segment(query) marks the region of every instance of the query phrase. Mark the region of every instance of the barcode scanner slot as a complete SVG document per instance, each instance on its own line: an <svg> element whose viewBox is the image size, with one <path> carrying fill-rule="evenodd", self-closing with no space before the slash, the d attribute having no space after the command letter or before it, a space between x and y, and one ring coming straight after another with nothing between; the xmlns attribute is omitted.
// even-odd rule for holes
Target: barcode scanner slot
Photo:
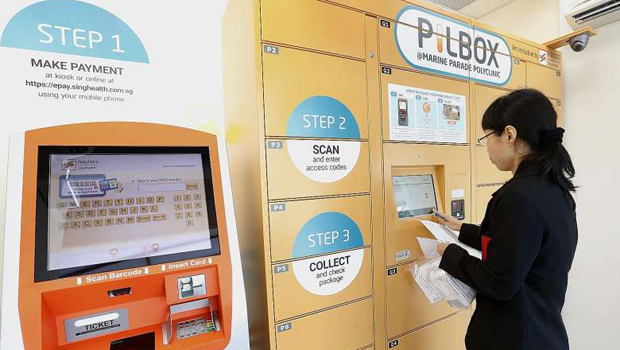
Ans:
<svg viewBox="0 0 620 350"><path fill-rule="evenodd" d="M130 287L126 287L126 288L111 290L107 292L109 297L115 297L132 294L132 291Z"/></svg>

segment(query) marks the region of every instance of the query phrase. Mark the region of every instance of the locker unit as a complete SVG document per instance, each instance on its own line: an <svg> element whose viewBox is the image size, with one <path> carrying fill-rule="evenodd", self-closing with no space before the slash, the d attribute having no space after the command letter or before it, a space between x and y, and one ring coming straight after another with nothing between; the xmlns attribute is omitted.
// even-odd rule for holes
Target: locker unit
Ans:
<svg viewBox="0 0 620 350"><path fill-rule="evenodd" d="M484 134L480 124L485 109L498 97L525 86L543 90L557 110L561 111L561 54L533 42L504 33L469 18L414 0L253 0L232 0L224 24L229 28L224 60L229 79L225 87L228 131L235 137L230 148L232 178L240 231L253 238L245 246L251 270L245 273L254 289L250 321L254 334L259 334L252 347L258 349L386 350L396 347L404 349L461 349L471 310L455 310L445 303L430 304L416 284L409 270L424 259L417 238L433 237L420 220L434 220L432 209L457 216L467 222L480 223L491 195L513 174L498 171L488 158L486 148L475 143Z"/></svg>

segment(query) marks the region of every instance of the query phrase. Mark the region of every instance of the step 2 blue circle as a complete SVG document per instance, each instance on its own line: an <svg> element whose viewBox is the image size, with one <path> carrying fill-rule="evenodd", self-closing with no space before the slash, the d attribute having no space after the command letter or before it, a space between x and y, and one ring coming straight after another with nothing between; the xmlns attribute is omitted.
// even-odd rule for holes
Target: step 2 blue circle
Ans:
<svg viewBox="0 0 620 350"><path fill-rule="evenodd" d="M289 117L287 125L287 136L292 137L341 138L360 138L360 131L355 117L346 105L333 97L325 96L314 96L306 99L297 105Z"/></svg>

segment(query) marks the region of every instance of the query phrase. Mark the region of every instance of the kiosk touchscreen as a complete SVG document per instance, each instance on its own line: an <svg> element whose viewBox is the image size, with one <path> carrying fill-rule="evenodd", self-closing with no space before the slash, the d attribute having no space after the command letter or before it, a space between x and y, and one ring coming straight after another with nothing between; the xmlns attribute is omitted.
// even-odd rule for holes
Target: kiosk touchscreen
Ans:
<svg viewBox="0 0 620 350"><path fill-rule="evenodd" d="M95 123L63 126L31 131L11 143L23 149L21 215L13 216L7 211L7 237L21 238L16 242L9 239L5 248L18 247L17 260L10 254L5 261L2 306L2 344L12 344L11 349L140 349L249 349L245 298L235 224L229 196L227 162L215 136L196 131L161 125L130 123ZM9 187L19 185L17 174L9 177ZM18 195L15 187L9 196Z"/></svg>

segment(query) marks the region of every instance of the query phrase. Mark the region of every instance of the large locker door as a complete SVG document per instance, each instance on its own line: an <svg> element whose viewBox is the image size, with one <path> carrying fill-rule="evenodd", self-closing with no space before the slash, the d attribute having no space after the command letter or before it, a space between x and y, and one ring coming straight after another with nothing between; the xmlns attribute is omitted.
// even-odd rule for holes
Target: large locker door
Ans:
<svg viewBox="0 0 620 350"><path fill-rule="evenodd" d="M372 245L372 234L370 224L370 196L359 196L321 199L302 201L277 202L270 205L270 241L276 243L271 245L271 258L274 262L292 259L301 256L312 256L364 246Z"/></svg>
<svg viewBox="0 0 620 350"><path fill-rule="evenodd" d="M454 315L429 326L390 341L388 347L395 350L449 350L465 350L465 340L466 329L469 322L469 317L467 312L463 312Z"/></svg>
<svg viewBox="0 0 620 350"><path fill-rule="evenodd" d="M501 186L482 186L476 188L477 194L477 216L475 224L480 224L484 218L488 204L492 197L492 194L496 192Z"/></svg>
<svg viewBox="0 0 620 350"><path fill-rule="evenodd" d="M364 14L317 0L261 0L262 38L265 41L280 43L334 53L363 59L365 55Z"/></svg>
<svg viewBox="0 0 620 350"><path fill-rule="evenodd" d="M278 350L357 350L373 344L373 299L366 299L361 301L282 323L276 324L276 341Z"/></svg>
<svg viewBox="0 0 620 350"><path fill-rule="evenodd" d="M366 81L366 66L364 62L321 54L279 47L278 54L264 54L263 60L264 80L264 92L266 135L276 137L319 137L368 139L368 129Z"/></svg>
<svg viewBox="0 0 620 350"><path fill-rule="evenodd" d="M535 63L527 62L527 87L539 90L549 98L562 99L562 80L561 71L536 64Z"/></svg>
<svg viewBox="0 0 620 350"><path fill-rule="evenodd" d="M314 311L348 302L372 295L372 261L371 248L347 251L314 257L274 266L273 284L275 316L277 321L286 319Z"/></svg>
<svg viewBox="0 0 620 350"><path fill-rule="evenodd" d="M496 184L505 182L512 177L512 173L499 171L495 165L490 161L488 153L485 146L476 145L475 148L476 184ZM500 97L509 93L509 91L475 84L474 87L474 102L473 113L475 116L475 123L474 127L476 140L486 135L482 127L482 120L484 113L490 104Z"/></svg>
<svg viewBox="0 0 620 350"><path fill-rule="evenodd" d="M270 199L282 199L302 197L310 197L357 193L368 193L370 184L369 173L369 151L368 142L350 141L316 140L267 140L267 160L268 194Z"/></svg>
<svg viewBox="0 0 620 350"><path fill-rule="evenodd" d="M511 179L513 175L510 171L500 171L491 161L488 154L486 147L482 146L476 146L476 159L476 184L480 185L491 184L502 184Z"/></svg>
<svg viewBox="0 0 620 350"><path fill-rule="evenodd" d="M411 330L416 329L428 324L453 313L457 311L444 302L431 304L418 286L413 277L411 271L415 265L411 263L390 269L386 279L387 299L387 334L388 338L392 338Z"/></svg>

